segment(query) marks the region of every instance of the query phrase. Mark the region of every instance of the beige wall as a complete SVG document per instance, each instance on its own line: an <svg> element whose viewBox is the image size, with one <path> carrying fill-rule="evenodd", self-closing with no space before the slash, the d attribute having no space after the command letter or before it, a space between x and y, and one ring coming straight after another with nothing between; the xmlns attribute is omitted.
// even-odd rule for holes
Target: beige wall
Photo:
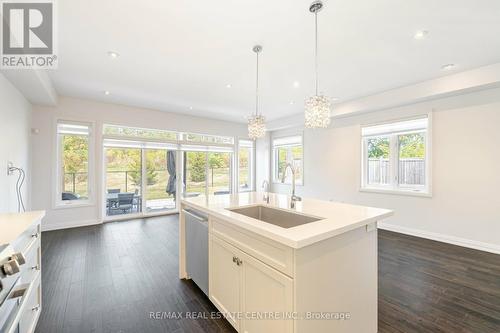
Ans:
<svg viewBox="0 0 500 333"><path fill-rule="evenodd" d="M500 253L500 158L500 88L383 111L333 120L333 125L328 130L305 130L298 128L272 132L273 137L304 132L304 186L298 186L298 195L393 209L396 214L386 222L384 227L403 232ZM431 198L359 192L361 154L360 125L395 119L432 112L432 179L433 194ZM289 185L273 184L274 191L289 193Z"/></svg>
<svg viewBox="0 0 500 333"><path fill-rule="evenodd" d="M45 230L81 225L88 225L102 222L101 183L103 178L102 171L102 125L107 123L147 128L151 128L242 137L246 137L247 133L245 125L153 110L122 106L66 97L61 97L57 107L34 107L32 118L33 127L39 129L39 135L33 135L33 208L48 210L43 226ZM53 171L56 166L55 139L55 125L56 119L85 121L94 123L95 141L95 160L94 167L95 181L94 188L97 192L95 196L96 200L91 206L75 208L54 208L54 190L56 186L56 182Z"/></svg>
<svg viewBox="0 0 500 333"><path fill-rule="evenodd" d="M25 203L29 209L30 165L30 115L32 106L14 86L5 78L3 74L0 74L0 132L2 136L0 143L0 212L17 212L17 197L15 188L18 177L17 172L10 176L7 176L7 162L10 161L17 167L23 168L28 175L22 190Z"/></svg>

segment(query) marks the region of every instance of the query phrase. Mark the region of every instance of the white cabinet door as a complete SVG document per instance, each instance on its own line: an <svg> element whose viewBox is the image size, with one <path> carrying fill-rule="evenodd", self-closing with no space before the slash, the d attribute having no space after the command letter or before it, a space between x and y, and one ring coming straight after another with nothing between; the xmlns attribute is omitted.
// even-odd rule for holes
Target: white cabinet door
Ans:
<svg viewBox="0 0 500 333"><path fill-rule="evenodd" d="M289 333L293 332L293 320L284 316L292 316L293 306L293 280L285 275L256 259L246 254L241 253L240 257L242 261L240 268L242 272L241 291L241 303L240 308L244 311L240 325L240 332L249 333L260 333L264 332L283 333ZM263 315L268 315L267 319L262 319ZM275 315L281 313L281 317Z"/></svg>
<svg viewBox="0 0 500 333"><path fill-rule="evenodd" d="M227 316L227 320L238 330L239 324L237 317L240 310L240 268L233 259L237 257L241 252L226 242L212 235L210 239L209 270L209 291L210 299L219 310Z"/></svg>

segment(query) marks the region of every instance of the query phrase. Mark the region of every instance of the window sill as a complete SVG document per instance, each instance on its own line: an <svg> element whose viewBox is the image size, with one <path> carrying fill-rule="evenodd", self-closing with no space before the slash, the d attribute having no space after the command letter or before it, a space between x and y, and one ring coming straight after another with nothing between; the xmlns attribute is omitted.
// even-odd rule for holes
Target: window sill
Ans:
<svg viewBox="0 0 500 333"><path fill-rule="evenodd" d="M74 201L76 202L61 203L61 202L56 203L54 207L55 210L64 209L78 208L91 207L95 206L93 202L92 201L88 201L78 202Z"/></svg>
<svg viewBox="0 0 500 333"><path fill-rule="evenodd" d="M432 192L414 190L410 189L399 189L397 190L393 189L375 188L365 187L359 189L360 192L375 193L384 194L399 195L408 196L423 197L432 198Z"/></svg>

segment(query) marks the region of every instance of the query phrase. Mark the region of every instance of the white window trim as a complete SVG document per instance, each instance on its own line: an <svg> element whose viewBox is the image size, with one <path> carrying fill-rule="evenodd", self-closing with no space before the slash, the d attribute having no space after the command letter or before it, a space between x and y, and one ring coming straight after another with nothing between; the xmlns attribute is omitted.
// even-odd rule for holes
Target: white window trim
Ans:
<svg viewBox="0 0 500 333"><path fill-rule="evenodd" d="M55 161L55 165L53 174L56 186L53 190L53 209L60 209L95 206L95 202L95 140L96 126L95 122L87 121L62 119L56 118L54 121L53 130L54 140L53 142L55 154L53 161ZM62 178L61 171L62 159L61 143L58 131L58 123L63 123L89 126L88 157L88 199L84 200L62 200Z"/></svg>
<svg viewBox="0 0 500 333"><path fill-rule="evenodd" d="M189 132L185 132L154 128L149 128L132 126L114 123L107 122L103 124L103 129L102 138L107 139L121 141L126 141L168 143L191 146L196 145L196 146L219 147L234 148L237 144L237 139L233 136L227 136ZM110 134L105 134L104 129L106 126L119 127L144 130L162 131L177 135L175 139L168 139L148 138L137 136ZM231 139L233 143L223 143L189 140L184 137L190 135L197 135L205 137L217 137Z"/></svg>
<svg viewBox="0 0 500 333"><path fill-rule="evenodd" d="M361 151L360 185L359 190L361 192L376 193L398 195L425 197L432 197L432 112L425 114L421 114L417 116L408 118L400 118L373 124L360 125ZM425 139L426 149L425 159L426 163L425 167L426 179L426 185L420 189L417 187L394 186L394 184L384 185L370 185L366 184L366 177L367 155L365 154L366 150L366 138L371 137L362 135L362 127L381 125L423 118L427 117L428 121ZM398 157L391 154L389 157L392 166L390 178L394 180L395 176L394 173L398 166ZM394 140L390 140L391 151L397 151L397 147L393 147L399 143ZM404 133L418 132L422 132L420 131L408 131ZM394 133L388 136L393 136L398 134ZM376 136L383 136L381 135L373 135Z"/></svg>
<svg viewBox="0 0 500 333"><path fill-rule="evenodd" d="M275 184L292 185L292 180L283 182L282 183L278 176L277 163L277 148L284 147L288 145L284 145L276 146L274 145L274 141L286 138L293 137L301 137L302 155L302 176L300 181L296 181L296 186L304 186L304 171L305 167L304 154L304 137L302 133L298 134L293 134L276 137L271 139L272 165L272 183Z"/></svg>
<svg viewBox="0 0 500 333"><path fill-rule="evenodd" d="M237 167L235 172L236 176L235 192L242 193L251 192L255 190L255 166L256 146L255 142L250 139L241 139L243 138L237 140L237 151L236 162L235 164ZM248 167L250 175L249 176L250 181L250 185L248 190L240 190L239 181L240 183L240 177L239 173L240 169L240 156L239 156L241 148L249 148L250 153L249 156L249 167ZM240 145L241 141L247 141L252 142L252 146L250 147L246 145Z"/></svg>

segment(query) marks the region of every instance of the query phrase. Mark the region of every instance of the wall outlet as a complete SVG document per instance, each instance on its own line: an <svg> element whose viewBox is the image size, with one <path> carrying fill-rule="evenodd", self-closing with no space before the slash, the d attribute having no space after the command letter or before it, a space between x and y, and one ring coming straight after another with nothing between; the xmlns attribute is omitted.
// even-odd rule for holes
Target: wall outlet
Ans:
<svg viewBox="0 0 500 333"><path fill-rule="evenodd" d="M10 169L14 167L14 166L13 162L9 161L7 163L7 175L12 175L14 171L15 170Z"/></svg>

